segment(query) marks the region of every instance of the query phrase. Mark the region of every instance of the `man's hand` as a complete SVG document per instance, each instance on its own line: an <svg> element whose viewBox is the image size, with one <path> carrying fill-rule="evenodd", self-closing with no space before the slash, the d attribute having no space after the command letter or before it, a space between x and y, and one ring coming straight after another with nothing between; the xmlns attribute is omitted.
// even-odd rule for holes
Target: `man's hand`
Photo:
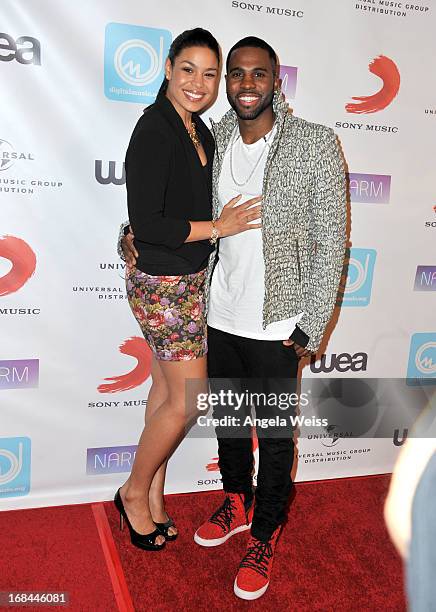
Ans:
<svg viewBox="0 0 436 612"><path fill-rule="evenodd" d="M129 233L121 239L121 246L123 253L125 257L126 263L129 268L134 267L136 263L138 257L138 253L134 246L133 242L134 238L134 235L130 226L129 227Z"/></svg>
<svg viewBox="0 0 436 612"><path fill-rule="evenodd" d="M288 340L284 340L283 343L286 346L293 346L294 349L296 353L299 358L305 357L311 355L311 351L307 350L306 348L301 346L295 342L289 339Z"/></svg>

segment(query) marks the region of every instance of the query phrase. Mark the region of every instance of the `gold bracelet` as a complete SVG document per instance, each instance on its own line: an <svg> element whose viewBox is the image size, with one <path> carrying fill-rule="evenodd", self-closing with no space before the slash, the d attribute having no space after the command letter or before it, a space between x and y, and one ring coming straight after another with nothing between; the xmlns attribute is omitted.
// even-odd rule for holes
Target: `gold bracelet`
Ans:
<svg viewBox="0 0 436 612"><path fill-rule="evenodd" d="M212 220L212 230L211 235L209 239L209 241L211 245L215 245L219 237L219 231L216 226L216 220Z"/></svg>

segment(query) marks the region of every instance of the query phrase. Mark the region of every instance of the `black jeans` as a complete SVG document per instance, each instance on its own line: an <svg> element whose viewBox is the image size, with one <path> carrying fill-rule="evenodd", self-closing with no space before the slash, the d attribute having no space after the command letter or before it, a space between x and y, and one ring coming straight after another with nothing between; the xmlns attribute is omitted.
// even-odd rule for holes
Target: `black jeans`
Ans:
<svg viewBox="0 0 436 612"><path fill-rule="evenodd" d="M208 371L212 392L226 391L230 388L237 391L262 391L266 393L295 393L297 384L298 358L293 348L284 346L282 341L269 341L250 339L230 334L208 327ZM259 467L257 481L255 510L251 530L254 537L264 541L269 539L276 528L284 521L288 499L292 488L291 470L294 456L293 430L289 417L293 410L279 411L274 406L256 404L256 417L274 416L287 420L288 424L265 429L257 427L259 446ZM241 420L239 436L234 427L217 426L219 464L225 492L243 493L247 503L253 498L252 480L253 466L251 427L243 425ZM214 416L221 417L223 412L216 408Z"/></svg>

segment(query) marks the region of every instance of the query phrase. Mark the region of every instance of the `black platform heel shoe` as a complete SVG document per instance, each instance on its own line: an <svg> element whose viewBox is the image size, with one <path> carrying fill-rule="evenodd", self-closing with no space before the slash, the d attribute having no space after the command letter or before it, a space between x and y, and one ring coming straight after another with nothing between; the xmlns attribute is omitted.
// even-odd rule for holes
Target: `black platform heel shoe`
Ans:
<svg viewBox="0 0 436 612"><path fill-rule="evenodd" d="M124 520L128 527L132 544L137 547L144 550L154 551L161 550L166 544L165 540L162 544L156 544L155 541L157 537L163 535L161 531L157 528L152 532L148 534L140 534L134 530L126 513L120 494L120 490L118 490L114 498L114 504L120 515L120 530L122 530L124 526Z"/></svg>
<svg viewBox="0 0 436 612"><path fill-rule="evenodd" d="M157 528L164 537L165 537L166 541L173 541L177 539L178 535L178 533L174 534L169 534L168 531L171 527L176 527L176 526L172 518L169 518L165 523L161 523L155 522Z"/></svg>

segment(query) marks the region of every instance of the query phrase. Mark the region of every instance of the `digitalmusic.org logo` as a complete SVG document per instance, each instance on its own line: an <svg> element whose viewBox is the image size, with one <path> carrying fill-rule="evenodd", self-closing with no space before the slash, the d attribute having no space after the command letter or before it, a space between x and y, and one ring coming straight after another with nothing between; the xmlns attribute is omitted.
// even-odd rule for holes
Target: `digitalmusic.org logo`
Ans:
<svg viewBox="0 0 436 612"><path fill-rule="evenodd" d="M104 379L111 382L99 385L97 390L101 393L112 393L124 391L134 388L140 385L149 377L151 370L151 365L152 355L149 347L144 338L138 337L131 337L125 341L120 345L119 350L122 354L128 355L135 358L137 362L136 366L131 371L126 374L106 378Z"/></svg>
<svg viewBox="0 0 436 612"><path fill-rule="evenodd" d="M39 359L27 359L25 360L0 360L0 390L8 389L37 388L39 379Z"/></svg>
<svg viewBox="0 0 436 612"><path fill-rule="evenodd" d="M36 266L36 255L28 244L23 240L13 236L7 236L0 237L0 258L4 258L8 260L12 263L12 267L4 276L0 277L0 296L8 295L20 289L30 278L34 274Z"/></svg>
<svg viewBox="0 0 436 612"><path fill-rule="evenodd" d="M411 385L424 383L431 384L436 384L436 332L428 332L426 333L417 333L413 334L411 341L407 373L407 383Z"/></svg>
<svg viewBox="0 0 436 612"><path fill-rule="evenodd" d="M0 498L23 496L28 494L30 490L31 443L30 439L26 437L17 437L15 438L0 438Z"/></svg>
<svg viewBox="0 0 436 612"><path fill-rule="evenodd" d="M168 30L117 23L109 23L106 27L105 43L104 88L106 97L113 100L133 102L144 104L149 104L153 103L164 77L164 65L172 39L172 35Z"/></svg>
<svg viewBox="0 0 436 612"><path fill-rule="evenodd" d="M400 83L400 73L395 63L388 57L381 55L372 60L369 65L369 71L380 78L383 84L380 90L374 94L367 96L359 96L351 98L357 102L347 103L345 107L347 112L357 114L364 114L374 113L382 110L388 106L398 94Z"/></svg>
<svg viewBox="0 0 436 612"><path fill-rule="evenodd" d="M291 66L281 65L280 68L279 78L281 82L281 90L287 100L295 98L296 92L297 80L297 76L298 68Z"/></svg>
<svg viewBox="0 0 436 612"><path fill-rule="evenodd" d="M374 269L376 257L376 250L372 249L355 248L351 248L345 263L345 268L347 271L347 275L342 277L340 290L342 306L355 307L366 307L370 302Z"/></svg>
<svg viewBox="0 0 436 612"><path fill-rule="evenodd" d="M389 203L390 197L391 176L387 175L366 174L358 173L349 173L349 186L351 201L353 203L378 203L385 204Z"/></svg>

